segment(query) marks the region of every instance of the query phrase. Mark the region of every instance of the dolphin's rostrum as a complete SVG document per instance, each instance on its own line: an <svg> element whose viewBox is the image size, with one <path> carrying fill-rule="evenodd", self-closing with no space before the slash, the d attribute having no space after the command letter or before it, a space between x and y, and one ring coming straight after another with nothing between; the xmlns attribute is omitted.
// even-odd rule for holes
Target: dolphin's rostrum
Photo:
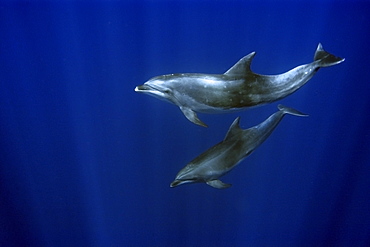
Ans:
<svg viewBox="0 0 370 247"><path fill-rule="evenodd" d="M279 111L273 114L263 122L256 126L244 130L239 127L239 117L234 120L228 131L224 140L209 149L194 159L181 170L180 170L175 179L170 185L170 187L175 187L182 184L189 183L204 182L215 188L221 189L230 187L232 185L221 182L218 178L224 175L236 166L240 162L250 154L262 143L266 140L276 127L286 113L298 116L308 116L294 109L279 105Z"/></svg>
<svg viewBox="0 0 370 247"><path fill-rule="evenodd" d="M142 85L136 87L134 91L148 94L170 102L178 106L186 117L193 123L206 127L207 125L198 118L196 112L207 113L219 113L225 111L230 111L241 110L245 108L258 105L272 102L283 98L293 93L305 84L317 71L320 67L326 67L338 64L345 60L335 56L325 51L320 43L315 53L314 62L296 67L285 73L277 75L262 75L254 73L250 69L251 62L256 53L253 52L239 60L236 64L223 74L200 74L196 73L176 74L171 74L154 77Z"/></svg>

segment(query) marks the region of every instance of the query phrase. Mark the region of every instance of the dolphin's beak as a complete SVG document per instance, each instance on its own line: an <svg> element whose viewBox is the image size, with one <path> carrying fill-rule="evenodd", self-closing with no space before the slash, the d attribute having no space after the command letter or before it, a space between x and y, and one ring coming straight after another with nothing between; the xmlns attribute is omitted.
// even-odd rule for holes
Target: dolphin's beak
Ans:
<svg viewBox="0 0 370 247"><path fill-rule="evenodd" d="M170 185L171 189L172 187L176 187L180 185L188 183L193 183L197 181L193 180L181 180L175 179Z"/></svg>
<svg viewBox="0 0 370 247"><path fill-rule="evenodd" d="M135 91L138 92L143 92L151 90L152 90L154 89L150 87L144 84L145 85L140 85L136 87L135 86Z"/></svg>
<svg viewBox="0 0 370 247"><path fill-rule="evenodd" d="M164 97L165 95L164 93L157 89L153 87L146 84L142 84L144 85L140 85L135 88L135 92L142 93L147 93L159 96L160 97Z"/></svg>
<svg viewBox="0 0 370 247"><path fill-rule="evenodd" d="M180 180L174 180L170 185L171 188L174 187L178 186L181 182Z"/></svg>
<svg viewBox="0 0 370 247"><path fill-rule="evenodd" d="M135 89L135 92L147 94L149 94L162 100L169 100L172 104L172 102L169 92L170 91L165 88L161 88L160 86L154 85L149 84L149 86L146 82L145 84L137 86Z"/></svg>

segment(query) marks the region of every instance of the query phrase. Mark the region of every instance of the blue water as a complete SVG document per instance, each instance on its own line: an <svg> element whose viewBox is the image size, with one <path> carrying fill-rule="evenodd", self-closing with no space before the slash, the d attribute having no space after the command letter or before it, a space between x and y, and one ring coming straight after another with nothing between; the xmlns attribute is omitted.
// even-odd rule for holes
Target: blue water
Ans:
<svg viewBox="0 0 370 247"><path fill-rule="evenodd" d="M118 1L42 2L16 1L0 3L0 246L370 246L370 240L370 68L370 1L232 1ZM257 51L251 70L261 74L277 74L312 61L318 42L334 55L346 58L344 63L320 70L306 85L292 95L278 102L237 113L218 115L198 114L210 127L204 128L188 122L177 107L152 97L134 92L134 87L157 75L180 72L223 73L239 59L252 51ZM177 172L191 160L210 147L222 140L234 118L241 115L241 127L248 128L260 123L276 110L279 103L292 107L309 114L308 118L286 116L271 136L256 151L221 180L234 186L225 190L217 190L205 184L184 185L174 188L169 187Z"/></svg>

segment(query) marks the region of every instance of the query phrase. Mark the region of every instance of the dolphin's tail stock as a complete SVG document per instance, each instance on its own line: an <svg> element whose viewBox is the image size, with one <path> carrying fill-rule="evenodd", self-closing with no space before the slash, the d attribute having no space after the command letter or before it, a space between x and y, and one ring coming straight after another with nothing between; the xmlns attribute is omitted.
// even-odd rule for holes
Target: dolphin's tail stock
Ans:
<svg viewBox="0 0 370 247"><path fill-rule="evenodd" d="M327 67L335 65L340 63L344 61L346 59L338 57L337 57L325 51L322 46L321 43L319 43L314 56L314 61L317 61L319 67Z"/></svg>
<svg viewBox="0 0 370 247"><path fill-rule="evenodd" d="M280 104L279 103L278 108L279 110L286 114L286 113L289 114L297 116L305 117L309 115L307 114L306 114L292 108L284 106Z"/></svg>

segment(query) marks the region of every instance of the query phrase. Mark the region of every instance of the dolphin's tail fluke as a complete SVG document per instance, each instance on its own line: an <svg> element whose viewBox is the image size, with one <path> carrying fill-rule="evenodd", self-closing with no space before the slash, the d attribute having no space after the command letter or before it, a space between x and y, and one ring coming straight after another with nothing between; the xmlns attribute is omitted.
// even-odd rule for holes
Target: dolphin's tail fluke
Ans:
<svg viewBox="0 0 370 247"><path fill-rule="evenodd" d="M337 57L325 51L322 46L321 43L319 43L314 56L314 61L318 61L318 66L321 67L327 67L335 65L340 63L344 61L346 59L338 57Z"/></svg>
<svg viewBox="0 0 370 247"><path fill-rule="evenodd" d="M285 113L297 116L305 117L309 115L307 114L306 114L292 108L284 106L280 104L279 103L278 108L279 110L284 112Z"/></svg>

